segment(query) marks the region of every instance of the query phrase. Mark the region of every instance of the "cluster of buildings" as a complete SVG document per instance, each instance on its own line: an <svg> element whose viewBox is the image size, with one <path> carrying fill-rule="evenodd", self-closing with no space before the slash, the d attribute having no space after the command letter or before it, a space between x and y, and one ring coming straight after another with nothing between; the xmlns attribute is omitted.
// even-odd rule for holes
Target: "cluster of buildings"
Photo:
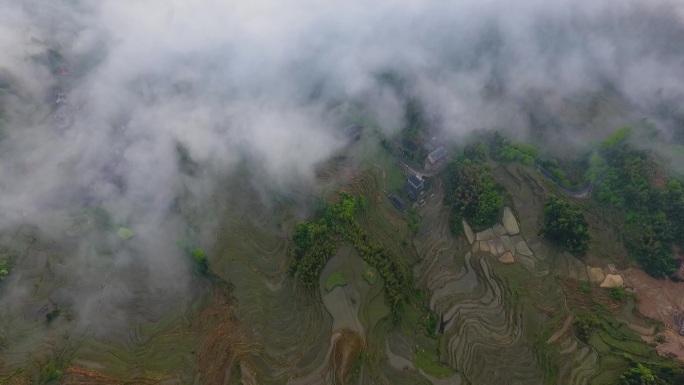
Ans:
<svg viewBox="0 0 684 385"><path fill-rule="evenodd" d="M427 202L423 196L425 193L425 184L424 180L416 175L411 175L407 180L405 184L406 191L408 196L410 200L415 201L421 206ZM387 194L391 202L398 210L403 211L405 210L405 205L403 201L396 195L391 195Z"/></svg>

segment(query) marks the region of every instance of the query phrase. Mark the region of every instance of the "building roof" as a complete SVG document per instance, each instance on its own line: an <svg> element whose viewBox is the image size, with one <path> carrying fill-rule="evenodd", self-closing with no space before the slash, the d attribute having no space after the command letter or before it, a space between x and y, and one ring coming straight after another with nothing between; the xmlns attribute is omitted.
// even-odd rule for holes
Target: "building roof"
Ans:
<svg viewBox="0 0 684 385"><path fill-rule="evenodd" d="M429 154L428 156L428 160L430 163L434 163L439 160L443 158L447 155L446 149L442 146L440 146Z"/></svg>
<svg viewBox="0 0 684 385"><path fill-rule="evenodd" d="M415 175L411 175L408 179L408 182L413 188L418 189L422 189L423 187L423 180L419 178Z"/></svg>
<svg viewBox="0 0 684 385"><path fill-rule="evenodd" d="M402 210L404 209L404 205L400 198L399 198L396 196L391 196L390 199L393 204L397 209Z"/></svg>
<svg viewBox="0 0 684 385"><path fill-rule="evenodd" d="M408 196L411 201L415 200L424 189L424 181L416 175L411 175L407 180L405 185Z"/></svg>

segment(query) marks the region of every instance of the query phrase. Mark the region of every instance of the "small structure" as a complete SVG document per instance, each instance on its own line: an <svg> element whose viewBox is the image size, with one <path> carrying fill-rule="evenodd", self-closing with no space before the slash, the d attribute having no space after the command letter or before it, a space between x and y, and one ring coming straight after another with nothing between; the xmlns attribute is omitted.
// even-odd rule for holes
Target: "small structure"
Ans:
<svg viewBox="0 0 684 385"><path fill-rule="evenodd" d="M445 147L441 146L428 154L427 161L431 164L433 164L446 157L447 153Z"/></svg>
<svg viewBox="0 0 684 385"><path fill-rule="evenodd" d="M390 196L390 200L392 203L398 210L403 211L405 206L404 205L400 198L395 195L391 195L393 196Z"/></svg>
<svg viewBox="0 0 684 385"><path fill-rule="evenodd" d="M410 199L413 200L417 199L423 192L425 186L424 184L424 180L416 175L411 175L407 180L405 185L407 193Z"/></svg>

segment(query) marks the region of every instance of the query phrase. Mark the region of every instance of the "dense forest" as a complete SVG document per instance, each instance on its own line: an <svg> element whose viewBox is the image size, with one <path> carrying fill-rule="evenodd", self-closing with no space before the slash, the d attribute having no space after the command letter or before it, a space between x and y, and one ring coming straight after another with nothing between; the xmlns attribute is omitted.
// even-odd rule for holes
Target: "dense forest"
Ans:
<svg viewBox="0 0 684 385"><path fill-rule="evenodd" d="M493 225L497 220L504 203L503 194L504 188L492 178L490 166L481 161L483 155L482 148L477 145L466 150L465 154L469 154L473 159L465 156L453 161L447 168L447 191L445 202L450 208L451 214L450 224L454 234L460 234L462 229L461 219L465 219L476 228L481 228Z"/></svg>
<svg viewBox="0 0 684 385"><path fill-rule="evenodd" d="M586 254L590 241L589 226L582 212L567 202L553 195L549 195L546 199L544 207L544 220L542 228L538 234L565 248L572 253L578 256Z"/></svg>
<svg viewBox="0 0 684 385"><path fill-rule="evenodd" d="M684 192L681 181L674 179L668 179L654 155L636 148L627 142L628 130L622 129L602 143L598 157L594 162L598 166L597 195L598 200L620 211L624 216L625 223L622 229L623 240L632 258L636 260L647 273L655 277L662 277L676 272L677 264L674 254L674 245L684 245Z"/></svg>
<svg viewBox="0 0 684 385"><path fill-rule="evenodd" d="M465 218L477 225L486 225L493 216L493 212L499 200L494 199L495 182L489 182L487 166L483 164L487 157L502 163L518 162L527 166L536 166L546 177L566 188L578 188L585 182L593 182L595 189L592 198L615 209L624 219L618 229L631 258L635 261L649 274L655 277L663 277L674 273L678 265L675 256L676 249L684 244L684 189L680 180L669 177L655 154L637 148L630 143L632 132L631 127L621 127L601 142L583 159L572 161L561 161L548 157L533 145L511 141L500 132L487 133L484 137L485 141L466 146L462 158L448 170L447 179L452 183L451 192L447 197L447 203L451 205L454 218ZM588 231L585 237L583 226L574 226L575 234L570 234L564 239L555 238L556 242L578 255L585 254L588 241ZM547 238L554 239L553 231L548 227L541 231ZM567 210L567 220L577 220L579 214ZM554 200L550 205L560 209L559 201ZM454 230L459 230L459 221L453 221ZM470 185L456 189L457 183L466 183ZM544 213L550 218L551 211L548 206ZM585 167L584 175L578 170Z"/></svg>

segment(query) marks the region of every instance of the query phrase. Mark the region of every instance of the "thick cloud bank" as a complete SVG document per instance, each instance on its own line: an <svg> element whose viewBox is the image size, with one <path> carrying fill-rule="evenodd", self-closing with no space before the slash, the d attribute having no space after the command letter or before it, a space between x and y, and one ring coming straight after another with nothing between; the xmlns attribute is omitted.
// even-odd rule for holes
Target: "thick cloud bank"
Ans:
<svg viewBox="0 0 684 385"><path fill-rule="evenodd" d="M0 2L0 103L3 113L3 137L0 143L0 226L6 230L27 222L56 238L63 236L75 212L94 207L104 208L113 223L131 228L136 234L127 247L112 247L116 262L104 273L85 263L97 254L85 244L117 241L88 237L70 244L79 255L61 262L76 286L109 279L114 287L141 297L155 296L166 302L183 295L187 281L174 240L186 234L184 219L172 210L179 196L199 207L214 191L216 182L238 169L271 191L311 184L315 167L344 145L338 129L349 121L345 114L353 107L374 118L387 135L400 130L406 94L419 98L443 131L456 137L481 128L498 128L524 135L531 129L530 111L557 100L577 98L609 88L637 114L654 114L667 133L677 132L675 116L684 116L684 10L678 1L531 0L504 2L489 0L448 2L399 0L389 1L199 1L157 0L135 1L4 1ZM102 304L117 317L127 317L112 293L79 293L80 314L102 313ZM149 272L144 287L131 288L123 278L131 268ZM18 287L5 300L5 305L27 294L18 270L11 281ZM395 74L407 88L383 86L382 74ZM559 140L577 140L576 127L559 122L566 129Z"/></svg>

